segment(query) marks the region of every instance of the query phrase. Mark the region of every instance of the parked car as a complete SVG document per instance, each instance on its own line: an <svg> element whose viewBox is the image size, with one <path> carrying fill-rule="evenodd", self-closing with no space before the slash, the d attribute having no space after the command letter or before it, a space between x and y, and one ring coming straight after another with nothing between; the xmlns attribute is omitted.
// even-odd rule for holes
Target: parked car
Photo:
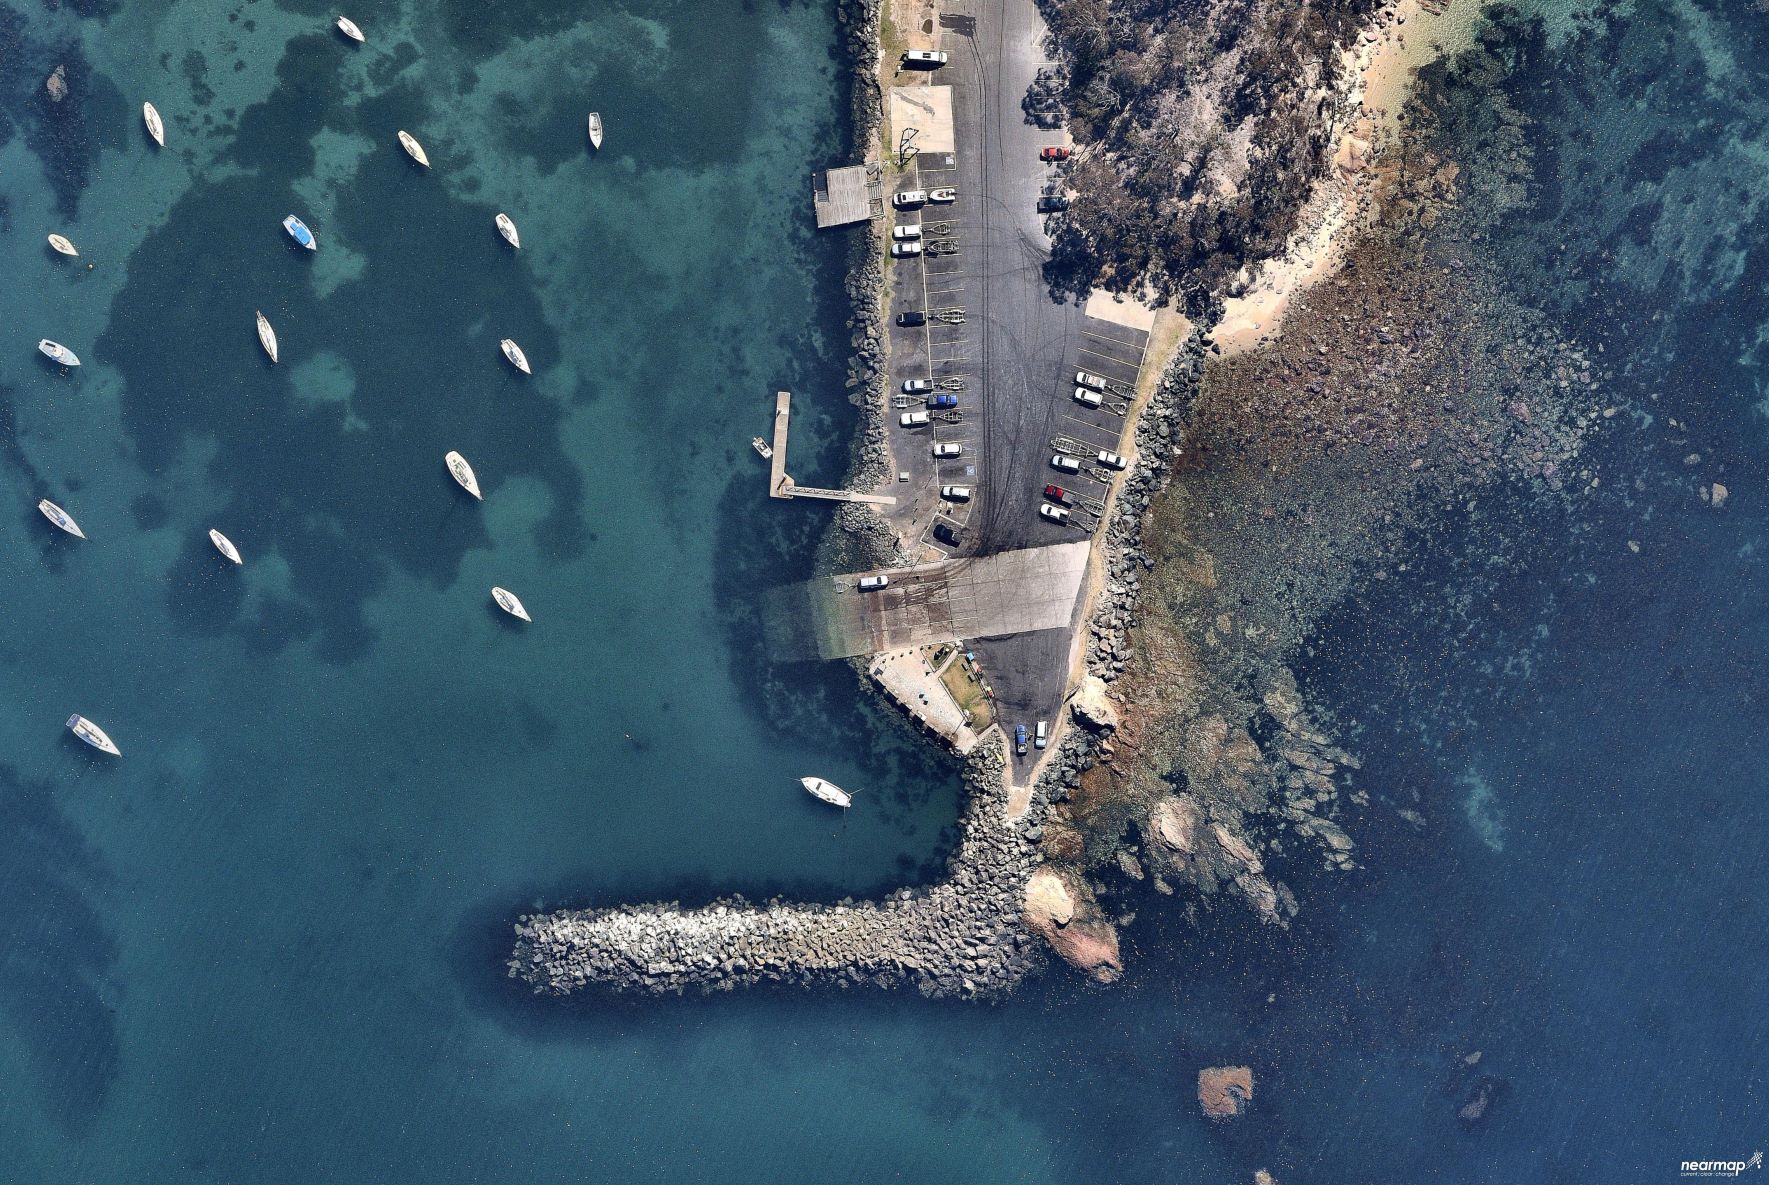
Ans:
<svg viewBox="0 0 1769 1185"><path fill-rule="evenodd" d="M1115 471L1122 471L1127 468L1128 462L1124 457L1116 453L1102 450L1097 455L1097 460L1099 464Z"/></svg>
<svg viewBox="0 0 1769 1185"><path fill-rule="evenodd" d="M1103 392L1107 386L1107 380L1100 376L1084 371L1077 371L1074 382L1079 386Z"/></svg>
<svg viewBox="0 0 1769 1185"><path fill-rule="evenodd" d="M937 204L947 204L956 201L958 194L957 189L952 187L943 187L931 190L928 194L928 201Z"/></svg>
<svg viewBox="0 0 1769 1185"><path fill-rule="evenodd" d="M1071 154L1071 148L1060 146L1047 146L1040 151L1040 159L1047 162L1063 161L1069 158Z"/></svg>
<svg viewBox="0 0 1769 1185"><path fill-rule="evenodd" d="M1082 387L1075 387L1073 395L1075 401L1091 408L1100 408L1103 404L1103 398L1098 392Z"/></svg>
<svg viewBox="0 0 1769 1185"><path fill-rule="evenodd" d="M1027 728L1021 724L1015 726L1014 734L1016 754L1022 756L1027 754Z"/></svg>
<svg viewBox="0 0 1769 1185"><path fill-rule="evenodd" d="M947 485L941 487L940 494L942 498L949 501L960 502L969 501L972 495L971 487L959 485Z"/></svg>
<svg viewBox="0 0 1769 1185"><path fill-rule="evenodd" d="M921 240L923 230L919 224L905 224L893 228L892 237L894 241L900 242Z"/></svg>
<svg viewBox="0 0 1769 1185"><path fill-rule="evenodd" d="M901 387L903 394L914 395L930 393L935 390L935 384L929 379L912 379L903 381Z"/></svg>
<svg viewBox="0 0 1769 1185"><path fill-rule="evenodd" d="M857 584L857 589L862 592L874 591L886 588L889 584L889 577L884 575L861 576Z"/></svg>
<svg viewBox="0 0 1769 1185"><path fill-rule="evenodd" d="M909 241L894 241L890 248L890 255L894 258L909 258L918 257L923 254L923 244L918 241L913 240Z"/></svg>
<svg viewBox="0 0 1769 1185"><path fill-rule="evenodd" d="M1052 456L1050 460L1051 467L1063 472L1074 474L1080 472L1081 462L1079 458L1058 452Z"/></svg>
<svg viewBox="0 0 1769 1185"><path fill-rule="evenodd" d="M901 57L902 68L925 69L936 69L947 64L949 59L945 52L934 50L910 50L903 53Z"/></svg>
<svg viewBox="0 0 1769 1185"><path fill-rule="evenodd" d="M930 425L931 419L927 411L914 411L901 414L899 418L900 426L906 428L924 427Z"/></svg>
<svg viewBox="0 0 1769 1185"><path fill-rule="evenodd" d="M1048 721L1041 720L1036 723L1034 747L1042 751L1047 746L1049 730Z"/></svg>
<svg viewBox="0 0 1769 1185"><path fill-rule="evenodd" d="M1070 202L1066 196L1055 194L1041 195L1037 202L1037 212L1046 214L1065 211L1069 208Z"/></svg>
<svg viewBox="0 0 1769 1185"><path fill-rule="evenodd" d="M959 400L957 395L949 393L928 394L925 401L929 409L953 409L959 407Z"/></svg>
<svg viewBox="0 0 1769 1185"><path fill-rule="evenodd" d="M899 210L916 208L924 204L928 198L927 192L922 190L898 191L892 198L892 205Z"/></svg>
<svg viewBox="0 0 1769 1185"><path fill-rule="evenodd" d="M1062 487L1052 484L1046 484L1043 493L1046 498L1065 507L1073 505L1073 495Z"/></svg>
<svg viewBox="0 0 1769 1185"><path fill-rule="evenodd" d="M896 322L899 327L919 327L927 324L927 318L925 313L921 311L905 311L897 315Z"/></svg>
<svg viewBox="0 0 1769 1185"><path fill-rule="evenodd" d="M1040 516L1055 523L1067 523L1070 513L1068 509L1063 508L1046 503L1039 506Z"/></svg>
<svg viewBox="0 0 1769 1185"><path fill-rule="evenodd" d="M935 459L948 459L957 458L962 455L962 444L958 442L940 442L933 445L932 452Z"/></svg>
<svg viewBox="0 0 1769 1185"><path fill-rule="evenodd" d="M939 522L934 525L933 534L936 539L952 547L960 546L962 538L961 534L957 528L947 522Z"/></svg>

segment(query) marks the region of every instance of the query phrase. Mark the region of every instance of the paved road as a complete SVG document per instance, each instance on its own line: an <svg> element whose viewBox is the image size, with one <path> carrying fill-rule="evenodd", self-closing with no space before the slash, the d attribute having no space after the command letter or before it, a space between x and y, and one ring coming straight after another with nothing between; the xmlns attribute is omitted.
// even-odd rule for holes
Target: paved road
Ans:
<svg viewBox="0 0 1769 1185"><path fill-rule="evenodd" d="M941 15L941 43L951 60L931 81L952 87L956 152L916 158L917 188L957 187L958 201L896 216L899 222L921 221L925 243L950 242L958 251L898 262L893 312L963 308L961 325L932 320L926 329L893 329L893 384L916 377L957 385L963 421L907 430L896 427L900 458L916 489L957 483L972 489L970 502L946 505L945 520L964 525L960 554L980 555L1077 540L1093 522L1087 508L1103 499L1111 475L1091 462L1099 450L1120 451L1124 400L1107 397L1103 408L1087 408L1073 399L1075 372L1084 369L1128 390L1135 385L1147 335L1086 316L1081 305L1052 298L1042 272L1051 245L1036 200L1057 179L1054 168L1038 159L1042 147L1062 142L1061 134L1030 122L1022 105L1039 68L1047 64L1042 47L1044 26L1031 0L962 0ZM1047 630L977 643L1007 726L1055 717L1064 693L1070 630ZM1074 525L1053 524L1038 516L1047 484L1059 485L1074 495ZM1058 473L1050 461L1059 450L1089 462L1081 474ZM936 442L961 444L959 458L936 461L929 446Z"/></svg>

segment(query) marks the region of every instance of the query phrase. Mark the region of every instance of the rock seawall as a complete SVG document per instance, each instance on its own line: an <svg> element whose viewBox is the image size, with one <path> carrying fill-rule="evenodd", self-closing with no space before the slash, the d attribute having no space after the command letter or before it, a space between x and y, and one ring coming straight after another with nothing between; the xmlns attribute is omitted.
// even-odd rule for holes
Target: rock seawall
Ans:
<svg viewBox="0 0 1769 1185"><path fill-rule="evenodd" d="M878 901L821 905L727 898L696 909L665 903L556 912L519 918L509 973L542 994L563 995L582 990L651 995L717 991L769 983L806 987L914 987L929 997L985 998L1010 991L1043 960L1041 944L1021 926L1021 909L1041 834L1038 803L1018 822L1006 821L1002 752L993 745L981 746L966 768L968 799L960 845L949 861L946 878L931 887L899 890Z"/></svg>

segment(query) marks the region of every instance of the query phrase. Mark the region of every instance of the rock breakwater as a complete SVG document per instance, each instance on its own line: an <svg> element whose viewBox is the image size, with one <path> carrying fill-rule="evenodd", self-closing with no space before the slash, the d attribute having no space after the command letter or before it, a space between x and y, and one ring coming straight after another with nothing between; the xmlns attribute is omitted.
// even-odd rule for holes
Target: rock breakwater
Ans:
<svg viewBox="0 0 1769 1185"><path fill-rule="evenodd" d="M1010 991L1043 960L1041 945L1021 925L1022 906L1041 835L1039 803L1017 822L1006 821L1003 757L998 745L981 746L966 768L968 799L960 845L949 861L945 878L931 887L901 889L880 900L823 905L726 898L697 909L662 903L556 912L519 918L509 973L542 994L563 995L582 990L648 995L702 993L770 983L804 987L914 987L928 997L986 998Z"/></svg>

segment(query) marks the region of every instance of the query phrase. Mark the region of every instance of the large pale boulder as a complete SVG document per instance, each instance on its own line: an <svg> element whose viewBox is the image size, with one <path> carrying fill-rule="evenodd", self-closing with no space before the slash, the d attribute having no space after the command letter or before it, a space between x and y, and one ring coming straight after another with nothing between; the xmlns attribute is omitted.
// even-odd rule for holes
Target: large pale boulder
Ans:
<svg viewBox="0 0 1769 1185"><path fill-rule="evenodd" d="M1200 1070L1198 1078L1198 1099L1204 1114L1212 1119L1223 1120L1237 1117L1245 1111L1253 1096L1253 1077L1249 1066L1233 1066L1229 1067L1209 1067Z"/></svg>
<svg viewBox="0 0 1769 1185"><path fill-rule="evenodd" d="M1084 725L1096 731L1115 730L1118 725L1117 712L1107 696L1105 683L1097 676L1089 675L1084 679L1071 700L1071 709L1076 719Z"/></svg>

